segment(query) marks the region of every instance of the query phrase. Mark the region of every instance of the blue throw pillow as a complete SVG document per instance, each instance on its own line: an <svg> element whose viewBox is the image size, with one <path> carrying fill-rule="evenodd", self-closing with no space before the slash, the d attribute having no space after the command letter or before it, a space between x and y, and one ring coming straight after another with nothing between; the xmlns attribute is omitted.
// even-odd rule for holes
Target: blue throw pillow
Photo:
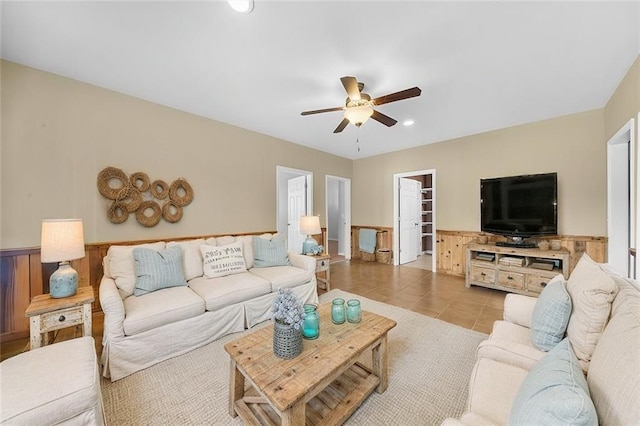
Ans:
<svg viewBox="0 0 640 426"><path fill-rule="evenodd" d="M254 259L254 267L258 267L283 266L290 265L287 252L286 243L283 236L277 235L269 240L261 237L255 236L252 238Z"/></svg>
<svg viewBox="0 0 640 426"><path fill-rule="evenodd" d="M549 351L555 347L564 337L572 310L572 304L570 296L566 289L566 285L563 279L553 279L542 291L536 302L532 316L531 339L534 346L538 349L544 351Z"/></svg>
<svg viewBox="0 0 640 426"><path fill-rule="evenodd" d="M136 281L134 292L134 296L139 296L164 288L187 285L184 276L182 264L182 250L180 246L174 246L164 250L158 251L151 249L137 247L133 249L133 256L135 261Z"/></svg>
<svg viewBox="0 0 640 426"><path fill-rule="evenodd" d="M512 425L598 425L597 414L589 393L588 386L581 367L568 339L567 337L536 364L526 377L518 391L513 403L507 424Z"/></svg>

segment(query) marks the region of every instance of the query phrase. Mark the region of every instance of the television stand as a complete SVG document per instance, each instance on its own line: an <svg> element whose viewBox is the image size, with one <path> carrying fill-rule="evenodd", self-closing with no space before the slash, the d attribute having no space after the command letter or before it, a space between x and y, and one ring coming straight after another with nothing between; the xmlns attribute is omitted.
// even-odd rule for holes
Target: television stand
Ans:
<svg viewBox="0 0 640 426"><path fill-rule="evenodd" d="M495 245L501 247L505 247L524 248L522 249L531 248L536 248L537 246L535 243L531 242L518 242L508 241L506 242L496 242Z"/></svg>
<svg viewBox="0 0 640 426"><path fill-rule="evenodd" d="M515 247L503 247L487 244L469 243L466 248L466 287L479 286L502 290L532 296L537 296L552 278L561 273L567 280L569 275L570 257L569 251L565 248L557 250L524 249Z"/></svg>

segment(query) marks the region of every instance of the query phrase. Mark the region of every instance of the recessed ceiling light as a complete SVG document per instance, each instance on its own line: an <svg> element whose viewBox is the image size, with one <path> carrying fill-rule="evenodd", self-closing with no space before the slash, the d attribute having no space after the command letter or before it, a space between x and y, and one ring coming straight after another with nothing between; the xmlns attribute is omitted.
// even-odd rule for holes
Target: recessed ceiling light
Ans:
<svg viewBox="0 0 640 426"><path fill-rule="evenodd" d="M236 11L240 13L248 14L249 13L253 10L254 5L254 1L252 0L228 0L229 5Z"/></svg>
<svg viewBox="0 0 640 426"><path fill-rule="evenodd" d="M411 126L416 122L412 119L407 119L409 120L405 120L403 123L404 126Z"/></svg>

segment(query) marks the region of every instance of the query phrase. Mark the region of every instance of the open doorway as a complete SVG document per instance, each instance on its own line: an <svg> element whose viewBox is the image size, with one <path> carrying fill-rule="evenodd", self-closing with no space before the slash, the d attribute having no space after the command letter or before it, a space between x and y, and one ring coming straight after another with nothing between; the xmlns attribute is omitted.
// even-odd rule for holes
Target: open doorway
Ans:
<svg viewBox="0 0 640 426"><path fill-rule="evenodd" d="M288 246L288 250L293 252L302 253L302 244L306 236L299 232L299 225L300 217L306 215L311 215L313 211L313 172L280 166L277 166L277 173L276 194L277 200L276 211L277 223L276 228L278 233L286 237Z"/></svg>
<svg viewBox="0 0 640 426"><path fill-rule="evenodd" d="M607 143L607 180L608 184L607 199L607 215L608 227L607 231L608 245L607 262L613 266L617 271L625 276L635 278L635 261L629 249L636 247L635 234L635 203L634 160L635 156L634 147L634 120L630 119Z"/></svg>
<svg viewBox="0 0 640 426"><path fill-rule="evenodd" d="M394 265L400 265L413 266L434 271L436 270L436 259L434 255L434 250L436 223L436 173L434 169L394 174L393 178L394 194L394 232L393 237Z"/></svg>
<svg viewBox="0 0 640 426"><path fill-rule="evenodd" d="M330 262L332 263L344 260L349 260L351 257L351 198L350 194L351 186L351 179L327 175L326 180L326 239L324 242L326 251L331 257Z"/></svg>

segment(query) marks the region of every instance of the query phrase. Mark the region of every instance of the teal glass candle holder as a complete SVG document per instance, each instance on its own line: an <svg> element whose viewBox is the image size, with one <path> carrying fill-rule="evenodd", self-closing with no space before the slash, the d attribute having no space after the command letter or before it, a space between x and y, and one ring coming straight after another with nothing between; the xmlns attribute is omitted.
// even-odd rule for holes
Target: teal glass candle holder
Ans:
<svg viewBox="0 0 640 426"><path fill-rule="evenodd" d="M345 300L341 298L336 298L338 299L333 299L332 304L331 312L332 322L335 324L343 324L346 319Z"/></svg>
<svg viewBox="0 0 640 426"><path fill-rule="evenodd" d="M319 338L319 327L320 319L319 315L317 311L317 306L312 304L304 304L305 317L302 326L302 334L305 339L313 340Z"/></svg>
<svg viewBox="0 0 640 426"><path fill-rule="evenodd" d="M347 321L351 323L359 323L361 320L361 309L360 300L352 299L347 302Z"/></svg>

